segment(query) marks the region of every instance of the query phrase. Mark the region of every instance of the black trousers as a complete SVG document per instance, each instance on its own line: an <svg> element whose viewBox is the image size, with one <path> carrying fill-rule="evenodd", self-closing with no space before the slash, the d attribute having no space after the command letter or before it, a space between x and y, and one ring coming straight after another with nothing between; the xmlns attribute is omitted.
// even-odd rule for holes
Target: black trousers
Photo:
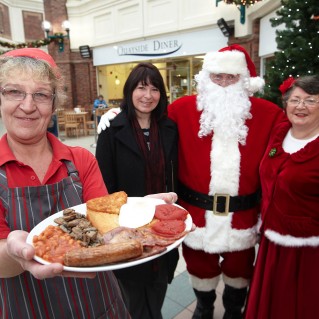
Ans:
<svg viewBox="0 0 319 319"><path fill-rule="evenodd" d="M162 319L161 309L163 305L165 297L168 284L161 282L155 282L146 284L142 283L137 284L136 282L118 280L126 307L127 307L132 319Z"/></svg>

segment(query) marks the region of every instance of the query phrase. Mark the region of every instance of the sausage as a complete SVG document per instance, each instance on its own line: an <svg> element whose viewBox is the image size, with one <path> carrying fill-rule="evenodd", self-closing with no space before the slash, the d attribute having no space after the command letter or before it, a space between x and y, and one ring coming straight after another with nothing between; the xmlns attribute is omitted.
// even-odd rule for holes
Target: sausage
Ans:
<svg viewBox="0 0 319 319"><path fill-rule="evenodd" d="M87 267L96 266L118 262L141 256L143 252L143 247L140 241L134 240L129 240L125 242L123 242L103 245L95 247L84 248L74 249L67 252L64 256L64 265L68 266L77 267Z"/></svg>

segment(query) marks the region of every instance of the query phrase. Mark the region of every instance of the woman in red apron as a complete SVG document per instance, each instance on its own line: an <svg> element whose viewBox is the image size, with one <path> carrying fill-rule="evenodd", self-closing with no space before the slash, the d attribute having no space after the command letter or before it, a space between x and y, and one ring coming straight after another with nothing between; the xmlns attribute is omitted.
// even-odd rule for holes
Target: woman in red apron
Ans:
<svg viewBox="0 0 319 319"><path fill-rule="evenodd" d="M97 274L85 274L64 272L61 264L40 265L32 259L34 255L34 249L25 243L28 232L40 222L55 213L68 207L83 203L92 198L106 195L107 191L94 156L87 150L77 147L69 147L63 144L54 136L46 131L53 112L63 95L63 88L57 67L51 56L38 49L29 48L10 51L0 57L0 105L2 117L7 132L0 140L0 309L0 318L121 318L130 318L124 304L116 281L112 272L101 272Z"/></svg>

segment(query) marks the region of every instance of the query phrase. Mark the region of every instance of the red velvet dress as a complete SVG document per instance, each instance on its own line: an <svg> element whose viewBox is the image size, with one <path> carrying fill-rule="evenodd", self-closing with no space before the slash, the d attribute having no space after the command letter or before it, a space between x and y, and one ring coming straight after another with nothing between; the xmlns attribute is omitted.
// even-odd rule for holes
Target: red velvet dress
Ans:
<svg viewBox="0 0 319 319"><path fill-rule="evenodd" d="M282 142L290 127L289 122L280 125L275 129L261 164L260 171L263 193L262 218L262 238L259 250L253 279L251 285L246 310L246 319L280 319L284 318L295 319L308 319L319 318L319 307L318 303L319 297L319 138L309 143L302 149L292 154L286 153L282 147Z"/></svg>

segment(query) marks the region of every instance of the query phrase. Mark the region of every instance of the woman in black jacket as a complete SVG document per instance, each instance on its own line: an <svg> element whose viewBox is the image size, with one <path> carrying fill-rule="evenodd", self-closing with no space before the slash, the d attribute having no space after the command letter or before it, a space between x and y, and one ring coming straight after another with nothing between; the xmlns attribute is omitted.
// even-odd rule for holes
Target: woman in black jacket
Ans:
<svg viewBox="0 0 319 319"><path fill-rule="evenodd" d="M131 72L124 86L123 93L124 97L121 106L121 112L111 123L109 128L100 133L97 143L96 155L104 180L109 192L124 191L131 197L141 197L149 194L176 191L177 155L177 145L178 135L175 123L167 118L167 97L163 79L158 69L152 63L139 63ZM133 319L162 319L161 310L164 301L168 283L172 281L179 256L178 249L174 250L154 260L132 267L115 271L122 291L124 300Z"/></svg>

